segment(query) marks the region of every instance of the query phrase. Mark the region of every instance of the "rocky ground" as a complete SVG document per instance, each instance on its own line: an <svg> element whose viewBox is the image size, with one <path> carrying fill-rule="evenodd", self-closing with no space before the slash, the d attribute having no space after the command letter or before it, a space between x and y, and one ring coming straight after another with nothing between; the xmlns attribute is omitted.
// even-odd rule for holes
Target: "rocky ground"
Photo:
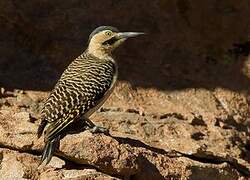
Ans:
<svg viewBox="0 0 250 180"><path fill-rule="evenodd" d="M140 179L219 179L224 180L249 179L250 175L250 45L249 37L250 29L250 4L248 0L234 1L218 0L154 0L135 1L95 0L91 1L73 0L42 0L19 1L13 0L0 0L0 7L0 152L0 179ZM100 134L92 134L88 131L75 130L61 140L60 148L48 166L39 166L39 159L43 146L43 138L37 139L36 132L40 119L40 110L46 98L65 67L69 64L71 60L82 52L91 30L100 25L113 25L124 31L146 31L146 36L129 41L115 53L119 66L119 81L112 95L100 110L91 117L92 121L99 125L110 129L111 136Z"/></svg>
<svg viewBox="0 0 250 180"><path fill-rule="evenodd" d="M42 166L38 167L43 144L43 140L36 137L36 132L39 121L39 109L48 93L35 91L17 91L11 92L2 90L0 117L0 127L1 167L0 174L7 179L37 178L44 179L118 179L122 178L135 179L206 179L243 179L250 175L249 137L249 107L246 97L242 94L218 88L213 91L198 89L193 89L171 92L163 92L152 89L132 89L128 83L120 82L111 97L99 111L92 116L92 120L97 124L110 129L111 137L101 134L94 135L87 131L81 132L74 132L61 139L60 149L47 167Z"/></svg>

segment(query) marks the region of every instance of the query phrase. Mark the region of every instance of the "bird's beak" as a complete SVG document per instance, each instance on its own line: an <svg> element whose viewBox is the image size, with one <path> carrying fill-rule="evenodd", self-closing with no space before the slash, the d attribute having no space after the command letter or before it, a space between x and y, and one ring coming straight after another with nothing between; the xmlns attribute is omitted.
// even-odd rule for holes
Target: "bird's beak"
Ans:
<svg viewBox="0 0 250 180"><path fill-rule="evenodd" d="M117 33L116 38L119 39L126 39L132 37L137 37L135 36L146 34L142 32L119 32L121 33Z"/></svg>

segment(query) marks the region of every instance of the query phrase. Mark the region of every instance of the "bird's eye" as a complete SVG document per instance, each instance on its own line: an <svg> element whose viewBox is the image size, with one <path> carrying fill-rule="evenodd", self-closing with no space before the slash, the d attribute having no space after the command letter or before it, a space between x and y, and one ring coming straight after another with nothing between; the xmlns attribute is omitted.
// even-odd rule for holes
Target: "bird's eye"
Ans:
<svg viewBox="0 0 250 180"><path fill-rule="evenodd" d="M107 31L104 33L108 36L111 36L112 35L112 31Z"/></svg>

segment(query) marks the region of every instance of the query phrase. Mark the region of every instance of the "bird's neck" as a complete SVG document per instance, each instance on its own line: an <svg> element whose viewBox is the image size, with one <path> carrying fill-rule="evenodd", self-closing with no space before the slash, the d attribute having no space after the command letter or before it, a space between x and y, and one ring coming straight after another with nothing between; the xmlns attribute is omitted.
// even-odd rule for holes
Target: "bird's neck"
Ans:
<svg viewBox="0 0 250 180"><path fill-rule="evenodd" d="M88 49L87 47L87 51L90 55L91 54L96 57L100 59L107 59L112 58L111 52L109 51L108 51L100 46L96 45L89 45Z"/></svg>

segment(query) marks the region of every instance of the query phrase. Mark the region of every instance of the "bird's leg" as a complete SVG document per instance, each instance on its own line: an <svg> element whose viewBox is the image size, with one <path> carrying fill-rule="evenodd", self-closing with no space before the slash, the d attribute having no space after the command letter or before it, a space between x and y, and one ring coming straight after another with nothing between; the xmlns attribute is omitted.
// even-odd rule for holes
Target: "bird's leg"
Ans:
<svg viewBox="0 0 250 180"><path fill-rule="evenodd" d="M85 118L85 121L90 131L90 132L95 133L104 133L105 135L109 135L109 130L108 129L103 127L97 126L90 120L87 118Z"/></svg>

